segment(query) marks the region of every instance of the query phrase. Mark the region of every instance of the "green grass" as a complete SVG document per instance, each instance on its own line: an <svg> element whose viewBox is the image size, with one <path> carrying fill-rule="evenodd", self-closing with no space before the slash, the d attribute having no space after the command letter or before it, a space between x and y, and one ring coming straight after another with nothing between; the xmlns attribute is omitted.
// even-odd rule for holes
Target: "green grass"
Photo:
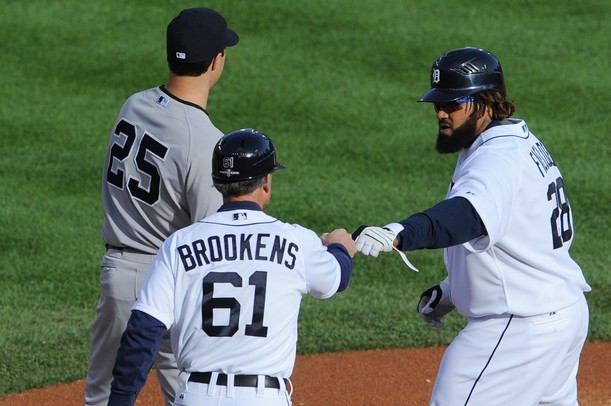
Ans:
<svg viewBox="0 0 611 406"><path fill-rule="evenodd" d="M526 119L532 131L543 140L562 170L574 213L576 235L572 250L594 290L588 296L591 312L590 340L611 340L611 291L608 206L611 201L611 144L608 140L611 50L608 32L609 3L603 0L539 2L530 0L486 2L383 1L262 0L247 2L213 0L206 4L221 11L241 37L240 45L229 50L225 74L211 95L208 109L214 122L225 132L249 126L269 133L288 169L278 174L269 213L321 232L338 227L353 229L362 223L385 224L429 207L443 197L456 159L434 153L435 120L431 107L414 102L428 89L429 66L442 51L475 44L493 51L503 62L509 95L519 103L516 116ZM99 262L103 249L99 235L102 219L100 180L107 139L121 104L130 93L165 82L165 25L182 8L202 5L192 1L82 1L4 0L0 6L0 39L2 44L0 170L0 338L0 395L85 377L90 327L97 301ZM326 301L304 298L300 319L299 353L447 344L464 323L460 316L451 315L442 331L424 327L414 310L421 291L444 277L441 251L412 252L409 258L422 270L417 274L405 267L397 255L355 259L355 274L349 290Z"/></svg>

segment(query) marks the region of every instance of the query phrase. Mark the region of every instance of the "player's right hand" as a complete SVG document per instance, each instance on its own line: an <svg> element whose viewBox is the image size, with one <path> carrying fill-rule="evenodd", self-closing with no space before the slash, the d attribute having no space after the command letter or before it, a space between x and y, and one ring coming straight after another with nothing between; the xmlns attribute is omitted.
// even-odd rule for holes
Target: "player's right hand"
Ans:
<svg viewBox="0 0 611 406"><path fill-rule="evenodd" d="M348 251L351 257L355 256L356 250L356 246L354 241L351 235L344 229L337 229L327 233L321 234L321 239L324 245L327 246L332 243L338 243L343 245Z"/></svg>
<svg viewBox="0 0 611 406"><path fill-rule="evenodd" d="M441 321L444 316L455 308L450 298L450 289L448 279L446 278L439 284L428 289L422 293L417 307L417 311L424 322L436 328L439 328L443 326L442 321Z"/></svg>
<svg viewBox="0 0 611 406"><path fill-rule="evenodd" d="M378 256L380 252L390 252L394 249L395 236L394 232L386 228L372 226L368 227L365 227L356 238L356 247L357 251L365 255L376 257Z"/></svg>

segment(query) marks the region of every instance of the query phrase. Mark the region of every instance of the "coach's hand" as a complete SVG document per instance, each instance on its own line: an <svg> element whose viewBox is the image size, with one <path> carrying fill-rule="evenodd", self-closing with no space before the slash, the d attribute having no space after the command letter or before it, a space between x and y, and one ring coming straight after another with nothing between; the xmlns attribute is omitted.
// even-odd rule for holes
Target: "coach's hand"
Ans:
<svg viewBox="0 0 611 406"><path fill-rule="evenodd" d="M376 257L378 256L380 252L390 252L393 250L395 241L395 233L387 228L371 226L362 228L362 232L358 230L352 235L356 237L356 247L357 251L365 255Z"/></svg>
<svg viewBox="0 0 611 406"><path fill-rule="evenodd" d="M341 244L348 250L350 257L354 257L356 252L356 248L355 243L351 235L344 229L337 229L327 233L321 234L321 238L323 245L327 246L332 243L337 243Z"/></svg>
<svg viewBox="0 0 611 406"><path fill-rule="evenodd" d="M417 310L423 321L436 328L442 327L442 318L455 308L450 298L450 290L448 278L446 278L438 285L432 287L423 292L418 303Z"/></svg>

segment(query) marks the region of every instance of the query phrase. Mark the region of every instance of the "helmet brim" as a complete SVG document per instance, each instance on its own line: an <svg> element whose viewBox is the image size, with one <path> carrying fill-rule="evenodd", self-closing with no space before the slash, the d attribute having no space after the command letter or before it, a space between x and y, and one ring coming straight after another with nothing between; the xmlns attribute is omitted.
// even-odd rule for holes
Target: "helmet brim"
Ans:
<svg viewBox="0 0 611 406"><path fill-rule="evenodd" d="M287 168L286 167L284 164L277 162L273 169L268 173L273 173L279 170Z"/></svg>
<svg viewBox="0 0 611 406"><path fill-rule="evenodd" d="M440 103L453 101L463 97L470 95L474 93L466 89L441 89L433 88L424 94L417 102L425 102Z"/></svg>

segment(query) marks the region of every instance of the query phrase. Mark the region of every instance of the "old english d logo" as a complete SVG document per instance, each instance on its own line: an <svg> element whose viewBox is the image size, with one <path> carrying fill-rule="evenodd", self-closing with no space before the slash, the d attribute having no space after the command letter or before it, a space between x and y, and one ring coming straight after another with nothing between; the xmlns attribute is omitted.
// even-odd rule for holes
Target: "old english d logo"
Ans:
<svg viewBox="0 0 611 406"><path fill-rule="evenodd" d="M431 81L432 79L432 83L439 83L440 81L440 70L438 69L433 69L432 72L431 77L432 75Z"/></svg>

